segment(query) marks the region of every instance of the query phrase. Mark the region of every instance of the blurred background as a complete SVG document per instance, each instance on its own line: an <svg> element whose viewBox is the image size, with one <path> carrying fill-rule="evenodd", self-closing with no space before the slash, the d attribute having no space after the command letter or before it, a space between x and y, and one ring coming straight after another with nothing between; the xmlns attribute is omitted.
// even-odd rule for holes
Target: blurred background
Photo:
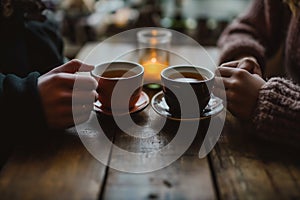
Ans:
<svg viewBox="0 0 300 200"><path fill-rule="evenodd" d="M141 27L152 27L157 26L176 30L188 35L204 46L214 46L221 32L231 20L246 9L251 0L43 0L47 6L53 13L54 20L58 22L60 30L63 36L65 44L64 52L66 57L70 58L74 58L82 46L86 43L92 41L100 41L106 38L126 30Z"/></svg>

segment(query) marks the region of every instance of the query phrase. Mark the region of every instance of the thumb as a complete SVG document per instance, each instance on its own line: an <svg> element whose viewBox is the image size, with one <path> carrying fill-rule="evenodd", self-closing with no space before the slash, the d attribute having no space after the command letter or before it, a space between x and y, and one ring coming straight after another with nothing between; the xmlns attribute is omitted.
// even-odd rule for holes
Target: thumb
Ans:
<svg viewBox="0 0 300 200"><path fill-rule="evenodd" d="M243 60L238 64L237 68L243 69L251 73L253 73L254 65L254 64L248 61Z"/></svg>
<svg viewBox="0 0 300 200"><path fill-rule="evenodd" d="M92 65L85 64L79 60L78 59L74 59L70 61L58 67L57 67L55 71L57 72L74 73L78 72L78 71L82 72L86 72L90 71L94 69L94 66Z"/></svg>

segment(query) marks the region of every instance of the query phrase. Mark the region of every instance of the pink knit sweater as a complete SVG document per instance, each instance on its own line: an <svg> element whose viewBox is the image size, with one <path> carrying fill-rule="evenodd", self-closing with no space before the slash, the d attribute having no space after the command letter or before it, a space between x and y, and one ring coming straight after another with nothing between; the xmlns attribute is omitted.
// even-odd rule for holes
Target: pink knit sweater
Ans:
<svg viewBox="0 0 300 200"><path fill-rule="evenodd" d="M220 63L230 61L235 59L242 55L250 55L255 56L263 70L265 66L265 61L276 52L282 45L284 49L284 67L287 73L287 77L276 78L272 78L261 88L258 99L256 109L254 113L253 122L260 136L269 140L275 141L291 145L295 145L299 146L300 138L300 43L300 9L293 15L290 10L288 5L281 0L254 0L246 13L240 16L229 25L224 31L219 39L218 44L221 52Z"/></svg>

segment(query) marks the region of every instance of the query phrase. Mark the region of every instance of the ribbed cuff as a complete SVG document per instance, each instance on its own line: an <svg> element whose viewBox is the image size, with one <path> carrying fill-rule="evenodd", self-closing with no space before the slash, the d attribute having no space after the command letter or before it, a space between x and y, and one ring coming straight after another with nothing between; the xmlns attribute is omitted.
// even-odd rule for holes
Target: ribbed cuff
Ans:
<svg viewBox="0 0 300 200"><path fill-rule="evenodd" d="M300 86L295 84L291 81L281 78L271 78L260 90L256 109L254 113L253 122L258 134L263 138L268 140L286 144L291 145L295 145L299 146L300 136Z"/></svg>

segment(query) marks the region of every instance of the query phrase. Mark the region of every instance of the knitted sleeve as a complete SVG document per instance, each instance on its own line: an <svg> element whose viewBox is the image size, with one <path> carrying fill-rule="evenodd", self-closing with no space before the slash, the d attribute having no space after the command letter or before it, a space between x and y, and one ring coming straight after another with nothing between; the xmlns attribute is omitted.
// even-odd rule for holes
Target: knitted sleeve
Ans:
<svg viewBox="0 0 300 200"><path fill-rule="evenodd" d="M290 145L299 146L300 138L300 86L295 84L288 80L281 78L272 78L264 85L260 91L258 99L257 107L254 113L253 123L257 130L259 135L263 138L271 141L283 143Z"/></svg>
<svg viewBox="0 0 300 200"><path fill-rule="evenodd" d="M279 48L283 40L288 23L290 12L282 0L254 0L247 11L238 17L224 30L219 39L217 44L220 50L220 55L219 64L234 60L243 55L254 56L262 68L263 69L265 65L265 58L274 54Z"/></svg>

